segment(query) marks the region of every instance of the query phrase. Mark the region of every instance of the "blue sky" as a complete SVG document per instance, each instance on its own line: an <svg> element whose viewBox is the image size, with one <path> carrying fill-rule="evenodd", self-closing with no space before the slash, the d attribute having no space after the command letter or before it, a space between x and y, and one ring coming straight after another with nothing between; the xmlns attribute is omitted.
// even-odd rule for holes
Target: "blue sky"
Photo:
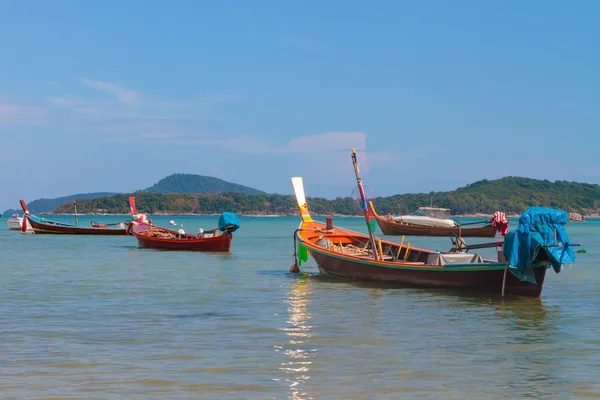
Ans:
<svg viewBox="0 0 600 400"><path fill-rule="evenodd" d="M0 1L0 133L2 148L0 159L0 210L18 206L18 202L95 191L129 192L147 187L169 174L181 172L214 176L269 192L292 193L290 176L304 175L308 196L349 196L355 184L350 155L352 146L359 151L364 182L377 195L450 190L481 179L493 179L511 175L543 179L599 183L600 81L600 2L596 1L347 1L127 1L24 1Z"/></svg>

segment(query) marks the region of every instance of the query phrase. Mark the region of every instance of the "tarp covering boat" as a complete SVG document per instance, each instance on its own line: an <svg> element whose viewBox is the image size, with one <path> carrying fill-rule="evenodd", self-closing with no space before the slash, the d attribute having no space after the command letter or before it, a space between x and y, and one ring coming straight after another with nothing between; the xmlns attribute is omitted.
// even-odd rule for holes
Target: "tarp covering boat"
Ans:
<svg viewBox="0 0 600 400"><path fill-rule="evenodd" d="M221 231L235 232L240 226L240 222L239 218L235 213L227 212L223 212L220 217L218 222L218 226Z"/></svg>
<svg viewBox="0 0 600 400"><path fill-rule="evenodd" d="M508 233L504 241L504 254L509 263L510 271L522 280L535 283L532 267L533 262L548 262L554 269L557 274L561 271L564 263L573 263L575 259L575 254L570 243L565 227L568 220L568 214L564 211L555 209L539 207L531 207L520 216L518 228Z"/></svg>

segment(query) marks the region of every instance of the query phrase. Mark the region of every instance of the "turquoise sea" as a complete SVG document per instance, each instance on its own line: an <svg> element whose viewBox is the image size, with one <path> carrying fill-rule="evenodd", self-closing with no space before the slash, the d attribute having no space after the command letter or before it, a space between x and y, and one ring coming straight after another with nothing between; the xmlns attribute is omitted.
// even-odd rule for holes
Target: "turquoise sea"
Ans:
<svg viewBox="0 0 600 400"><path fill-rule="evenodd" d="M572 242L580 242L588 253L578 254L576 263L559 274L549 271L541 299L501 298L499 294L477 294L403 288L320 279L314 261L302 266L302 275L289 274L293 251L292 235L300 220L295 217L241 217L241 227L234 235L231 254L168 252L137 248L136 238L22 234L8 229L3 216L0 228L0 398L13 399L380 399L429 398L433 399L532 398L556 399L600 397L600 219L567 225ZM166 216L152 218L157 225L167 226L171 218L189 232L216 227L217 217ZM415 246L445 250L452 246L448 238L407 238ZM363 218L333 218L336 225L366 232ZM79 223L120 221L118 217L79 217ZM73 217L63 216L54 219L72 222ZM473 243L490 239L469 239Z"/></svg>

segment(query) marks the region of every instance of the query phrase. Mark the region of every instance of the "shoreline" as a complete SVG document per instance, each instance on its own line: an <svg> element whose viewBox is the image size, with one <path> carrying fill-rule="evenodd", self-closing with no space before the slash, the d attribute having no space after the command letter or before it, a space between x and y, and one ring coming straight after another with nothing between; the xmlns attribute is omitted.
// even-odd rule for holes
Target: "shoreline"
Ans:
<svg viewBox="0 0 600 400"><path fill-rule="evenodd" d="M170 216L220 216L221 213L157 213L155 214L151 213L146 215L157 217ZM239 216L250 217L291 217L298 216L298 213L290 214L254 214L234 213ZM478 213L472 214L451 215L449 219L458 218L475 218L490 219L492 215ZM96 216L119 217L130 217L130 214L123 214L115 213L117 214L105 213L78 213L77 216ZM315 216L327 216L339 218L356 217L364 217L361 215L325 214L312 214ZM74 217L75 213L39 213L39 215L67 216ZM521 214L506 214L506 218L519 218ZM591 215L589 218L593 218Z"/></svg>

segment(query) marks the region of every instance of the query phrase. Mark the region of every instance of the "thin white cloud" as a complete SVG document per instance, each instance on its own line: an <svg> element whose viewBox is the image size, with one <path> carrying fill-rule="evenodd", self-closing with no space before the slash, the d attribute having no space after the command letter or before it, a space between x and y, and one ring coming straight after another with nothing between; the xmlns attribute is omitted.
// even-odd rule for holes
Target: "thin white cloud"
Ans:
<svg viewBox="0 0 600 400"><path fill-rule="evenodd" d="M163 99L155 99L141 96L137 90L126 89L111 83L86 78L82 78L78 81L89 87L111 94L113 96L101 98L92 98L66 94L46 99L50 106L48 111L53 112L60 111L65 113L61 117L76 117L93 122L95 131L112 131L115 124L125 122L123 129L119 128L120 132L127 136L119 139L123 141L135 139L142 130L132 124L145 124L147 129L151 131L165 131L164 124L180 124L185 120L198 123L202 119L205 112L213 106L239 99L240 96L233 93L214 93L193 101L183 101ZM185 136L186 130L176 130L181 133L177 136ZM194 132L191 128L186 132ZM170 127L166 131L173 131ZM66 112L74 115L69 116Z"/></svg>
<svg viewBox="0 0 600 400"><path fill-rule="evenodd" d="M366 149L366 143L367 135L362 132L326 132L328 133L298 137L291 140L285 146L274 149L274 153L301 154L305 154L318 153L347 150L348 151L352 148L361 151Z"/></svg>
<svg viewBox="0 0 600 400"><path fill-rule="evenodd" d="M60 96L48 98L48 102L52 105L51 106L57 109L69 111L79 116L88 117L96 117L100 116L100 108L93 102L84 98L76 96Z"/></svg>
<svg viewBox="0 0 600 400"><path fill-rule="evenodd" d="M224 139L202 140L198 141L206 145L214 145L233 152L251 154L267 154L271 152L269 144L261 139L248 136L239 136L241 137L228 138Z"/></svg>
<svg viewBox="0 0 600 400"><path fill-rule="evenodd" d="M112 94L116 99L125 104L134 104L138 102L139 95L136 90L126 89L120 86L110 83L86 78L82 78L78 80L89 87Z"/></svg>
<svg viewBox="0 0 600 400"><path fill-rule="evenodd" d="M279 41L285 46L294 47L306 51L311 52L322 51L327 50L329 46L324 42L311 37L305 36L303 37L285 38Z"/></svg>
<svg viewBox="0 0 600 400"><path fill-rule="evenodd" d="M327 133L297 137L292 139L286 144L282 146L278 146L268 142L261 138L244 135L230 138L192 137L183 133L178 138L174 138L168 143L175 144L210 146L218 147L234 152L246 154L263 154L296 155L303 156L318 155L320 158L325 153L329 154L334 153L341 153L345 154L355 148L360 156L366 149L366 144L367 134L360 132L327 132Z"/></svg>
<svg viewBox="0 0 600 400"><path fill-rule="evenodd" d="M37 106L23 105L14 103L7 101L0 100L0 126L30 124L38 124L42 122L46 116L46 111L42 108Z"/></svg>
<svg viewBox="0 0 600 400"><path fill-rule="evenodd" d="M179 137L180 135L179 133L173 132L141 132L137 134L137 138L141 140L163 141Z"/></svg>

